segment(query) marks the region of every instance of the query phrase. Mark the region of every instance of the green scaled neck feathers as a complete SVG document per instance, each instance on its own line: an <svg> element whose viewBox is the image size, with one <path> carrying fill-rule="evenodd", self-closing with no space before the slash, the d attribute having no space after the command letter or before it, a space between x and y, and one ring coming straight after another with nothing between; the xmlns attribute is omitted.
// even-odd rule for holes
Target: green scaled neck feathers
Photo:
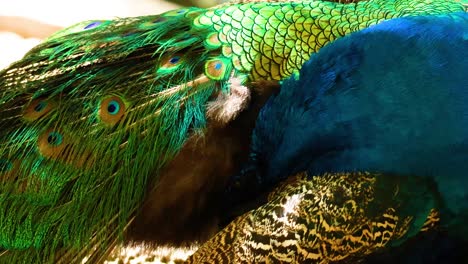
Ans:
<svg viewBox="0 0 468 264"><path fill-rule="evenodd" d="M312 53L336 38L387 19L400 16L444 13L462 10L462 5L454 1L440 0L373 0L347 5L321 1L283 2L257 2L227 5L211 9L189 8L171 11L160 15L81 23L57 33L33 49L22 59L0 73L0 227L0 248L9 249L10 262L53 262L58 252L93 248L90 238L102 242L119 237L142 202L150 181L157 185L161 169L176 156L188 138L195 134L203 134L209 121L227 124L247 107L250 99L248 81L283 79L299 69Z"/></svg>
<svg viewBox="0 0 468 264"><path fill-rule="evenodd" d="M207 39L207 47L213 48L220 47L223 57L230 58L234 69L242 73L248 73L251 80L265 79L272 80L280 80L291 75L309 58L311 54L335 39L378 23L384 20L403 16L416 15L438 14L459 11L463 10L461 4L453 1L438 0L434 1L414 0L371 0L348 4L323 1L279 1L268 3L260 1L252 1L248 3L231 5L220 8L215 8L197 17L194 21L195 28L215 30Z"/></svg>

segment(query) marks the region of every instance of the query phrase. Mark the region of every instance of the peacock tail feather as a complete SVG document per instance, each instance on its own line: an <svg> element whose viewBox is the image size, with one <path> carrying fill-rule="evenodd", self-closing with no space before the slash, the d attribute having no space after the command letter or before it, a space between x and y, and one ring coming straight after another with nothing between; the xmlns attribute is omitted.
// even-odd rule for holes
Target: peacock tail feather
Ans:
<svg viewBox="0 0 468 264"><path fill-rule="evenodd" d="M149 182L156 184L161 170L178 152L190 136L203 134L210 119L230 122L247 106L250 91L244 85L250 81L282 79L297 71L313 52L337 38L387 19L400 16L447 13L462 10L462 5L456 1L436 0L372 0L367 2L345 4L317 1L281 2L254 2L225 5L210 9L188 8L171 11L160 15L102 21L83 22L55 34L33 49L21 60L0 72L0 174L2 181L0 188L0 247L6 250L1 257L17 263L53 262L60 257L64 263L78 262L86 251L105 252L110 244L121 238L147 191ZM229 111L233 104L221 105L221 110L207 107L221 94L234 95L234 111Z"/></svg>

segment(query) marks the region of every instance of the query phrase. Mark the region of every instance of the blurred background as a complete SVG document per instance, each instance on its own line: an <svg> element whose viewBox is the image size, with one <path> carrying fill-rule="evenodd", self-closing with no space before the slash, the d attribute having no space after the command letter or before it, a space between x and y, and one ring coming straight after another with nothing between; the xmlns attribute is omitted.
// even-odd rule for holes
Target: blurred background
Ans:
<svg viewBox="0 0 468 264"><path fill-rule="evenodd" d="M79 0L75 1L51 0L0 0L0 69L6 67L12 62L21 58L29 49L38 44L41 40L56 31L60 29L81 21L95 19L111 19L117 17L124 17L157 14L183 6L195 6L206 7L213 6L223 0L175 0L171 1L167 0Z"/></svg>

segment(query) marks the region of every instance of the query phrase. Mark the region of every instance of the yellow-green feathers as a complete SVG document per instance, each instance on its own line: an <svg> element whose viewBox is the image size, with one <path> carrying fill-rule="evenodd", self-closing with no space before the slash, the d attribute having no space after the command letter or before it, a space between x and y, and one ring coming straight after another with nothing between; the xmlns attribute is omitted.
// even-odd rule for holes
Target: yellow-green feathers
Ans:
<svg viewBox="0 0 468 264"><path fill-rule="evenodd" d="M207 48L222 46L221 55L231 59L235 70L249 74L251 80L267 79L280 80L291 75L295 71L315 52L328 43L335 39L391 18L412 15L436 14L459 11L463 10L461 4L453 1L438 0L434 1L418 0L372 0L348 4L343 4L324 1L279 1L272 3L254 1L244 4L229 5L222 8L215 8L203 13L194 20L194 28L214 30L217 35L217 40L212 32L207 39Z"/></svg>

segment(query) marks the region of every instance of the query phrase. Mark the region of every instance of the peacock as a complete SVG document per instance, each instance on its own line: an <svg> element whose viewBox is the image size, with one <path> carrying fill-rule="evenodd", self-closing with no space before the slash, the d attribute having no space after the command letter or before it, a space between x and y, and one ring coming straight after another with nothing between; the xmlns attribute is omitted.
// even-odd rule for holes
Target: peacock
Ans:
<svg viewBox="0 0 468 264"><path fill-rule="evenodd" d="M458 12L446 15L399 18L381 23L337 40L311 56L301 69L299 74L284 81L278 93L271 96L260 112L254 129L249 161L235 178L234 187L227 194L253 200L252 190L266 189L282 181L287 181L260 206L238 218L202 246L190 259L193 263L274 263L278 262L299 263L328 263L337 261L353 263L367 258L370 263L466 263L468 202L468 147L468 12ZM397 250L400 246L415 239L421 231L429 243L423 240L406 244L412 251ZM381 252L385 247L398 256ZM417 243L425 243L426 248L418 248Z"/></svg>
<svg viewBox="0 0 468 264"><path fill-rule="evenodd" d="M100 263L112 248L121 241L143 241L158 244L181 245L195 241L205 241L217 232L230 209L223 200L230 185L230 177L250 162L250 146L258 137L258 114L270 96L279 92L280 81L296 73L313 53L339 38L389 19L405 16L440 15L465 10L458 1L434 0L370 0L347 4L325 1L237 1L209 9L185 8L154 16L83 22L56 33L0 73L0 174L2 181L0 189L0 235L1 261L12 263L75 263L87 256L90 263ZM289 89L287 82L281 89Z"/></svg>

